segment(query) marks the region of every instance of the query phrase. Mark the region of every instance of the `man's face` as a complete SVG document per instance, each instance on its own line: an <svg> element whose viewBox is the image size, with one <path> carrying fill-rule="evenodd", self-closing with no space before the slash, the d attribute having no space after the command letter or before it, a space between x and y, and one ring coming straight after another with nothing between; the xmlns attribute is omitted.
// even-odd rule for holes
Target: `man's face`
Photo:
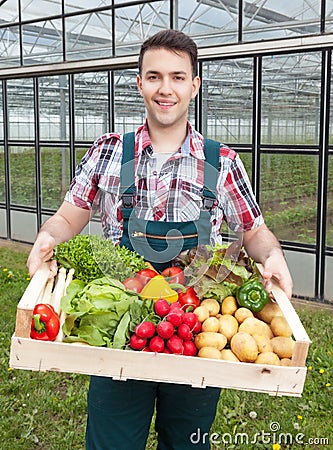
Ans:
<svg viewBox="0 0 333 450"><path fill-rule="evenodd" d="M150 49L144 54L142 64L141 76L137 75L137 83L139 91L144 100L147 112L147 116L150 127L172 127L176 125L183 126L187 120L189 103L196 96L200 86L200 81L199 77L192 78L192 68L190 58L186 52L182 52L177 54L164 48Z"/></svg>

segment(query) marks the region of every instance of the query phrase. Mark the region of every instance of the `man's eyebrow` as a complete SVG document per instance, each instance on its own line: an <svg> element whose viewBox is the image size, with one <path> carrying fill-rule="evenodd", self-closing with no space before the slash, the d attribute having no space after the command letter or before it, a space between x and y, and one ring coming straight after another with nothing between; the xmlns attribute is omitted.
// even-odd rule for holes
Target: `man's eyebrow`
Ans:
<svg viewBox="0 0 333 450"><path fill-rule="evenodd" d="M173 72L169 72L169 74L174 75L187 75L187 72L185 71L171 71ZM147 75L153 75L158 74L161 72L154 70L148 70L144 73Z"/></svg>

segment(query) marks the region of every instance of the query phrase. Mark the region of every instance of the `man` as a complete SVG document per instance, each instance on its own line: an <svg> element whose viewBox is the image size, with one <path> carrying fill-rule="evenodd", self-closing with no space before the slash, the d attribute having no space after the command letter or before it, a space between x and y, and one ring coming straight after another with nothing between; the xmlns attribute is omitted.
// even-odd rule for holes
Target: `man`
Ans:
<svg viewBox="0 0 333 450"><path fill-rule="evenodd" d="M137 85L146 107L147 121L136 132L134 142L130 143L119 134L111 133L97 139L77 168L75 177L61 207L41 228L27 262L32 277L41 262L51 259L54 246L80 232L89 221L93 210L99 208L105 237L134 249L141 248L134 238L133 226L140 227L140 235L154 236L144 242L149 248L143 255L158 266L170 261L159 246L164 234L175 228L183 237L181 250L199 242L209 243L220 242L219 230L224 219L235 233L242 234L244 247L253 259L263 264L266 289L270 289L270 279L275 277L290 299L292 291L292 280L279 243L264 223L260 210L254 198L246 173L238 155L228 147L218 144L216 168L219 172L214 182L215 198L207 207L202 195L205 181L209 181L204 161L211 158L214 152L211 147L209 153L202 137L188 121L188 106L200 89L200 78L196 75L197 51L195 43L187 36L175 30L166 30L158 33L143 44L140 52ZM92 377L88 397L88 420L86 440L88 450L101 450L144 449L154 409L156 404L155 426L158 433L158 450L209 449L209 439L193 443L190 437L200 428L200 436L207 436L215 415L220 392L217 388L196 389L183 385L137 381L118 382L102 377ZM134 165L127 170L122 169L134 156ZM131 184L135 184L135 192L126 190ZM187 236L197 236L194 240L187 242Z"/></svg>

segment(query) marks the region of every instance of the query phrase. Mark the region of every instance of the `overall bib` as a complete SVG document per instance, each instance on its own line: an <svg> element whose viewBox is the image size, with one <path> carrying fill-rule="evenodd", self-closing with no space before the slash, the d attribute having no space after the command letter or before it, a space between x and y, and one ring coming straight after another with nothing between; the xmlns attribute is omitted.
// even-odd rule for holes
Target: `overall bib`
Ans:
<svg viewBox="0 0 333 450"><path fill-rule="evenodd" d="M185 385L132 380L122 381L114 381L111 377L91 377L88 398L88 416L86 438L86 450L144 450L149 432L153 415L156 407L155 429L158 433L158 450L206 450L210 448L209 431L215 417L217 404L220 394L220 389L210 387L202 389ZM121 170L121 192L123 203L122 211L123 217L123 236L120 244L139 253L159 271L169 266L171 260L183 250L189 249L199 244L208 244L210 235L210 213L214 204L219 158L219 143L205 139L205 156L208 164L205 164L205 185L202 195L202 207L198 220L187 222L162 222L136 219L134 204L135 189L134 182L134 133L124 134L122 167L126 164L127 171Z"/></svg>

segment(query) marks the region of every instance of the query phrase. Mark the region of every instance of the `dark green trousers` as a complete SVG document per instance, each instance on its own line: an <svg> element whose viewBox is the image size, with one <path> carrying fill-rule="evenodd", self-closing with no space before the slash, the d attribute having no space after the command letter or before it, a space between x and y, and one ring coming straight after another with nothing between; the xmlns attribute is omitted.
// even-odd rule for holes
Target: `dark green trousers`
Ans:
<svg viewBox="0 0 333 450"><path fill-rule="evenodd" d="M220 394L220 388L195 388L185 385L129 380L125 381L115 381L110 378L100 377L91 377L88 399L88 416L86 436L86 450L144 450L156 404L156 414L155 427L158 434L158 450L206 450L210 448L209 439L210 428L215 417L217 404Z"/></svg>

